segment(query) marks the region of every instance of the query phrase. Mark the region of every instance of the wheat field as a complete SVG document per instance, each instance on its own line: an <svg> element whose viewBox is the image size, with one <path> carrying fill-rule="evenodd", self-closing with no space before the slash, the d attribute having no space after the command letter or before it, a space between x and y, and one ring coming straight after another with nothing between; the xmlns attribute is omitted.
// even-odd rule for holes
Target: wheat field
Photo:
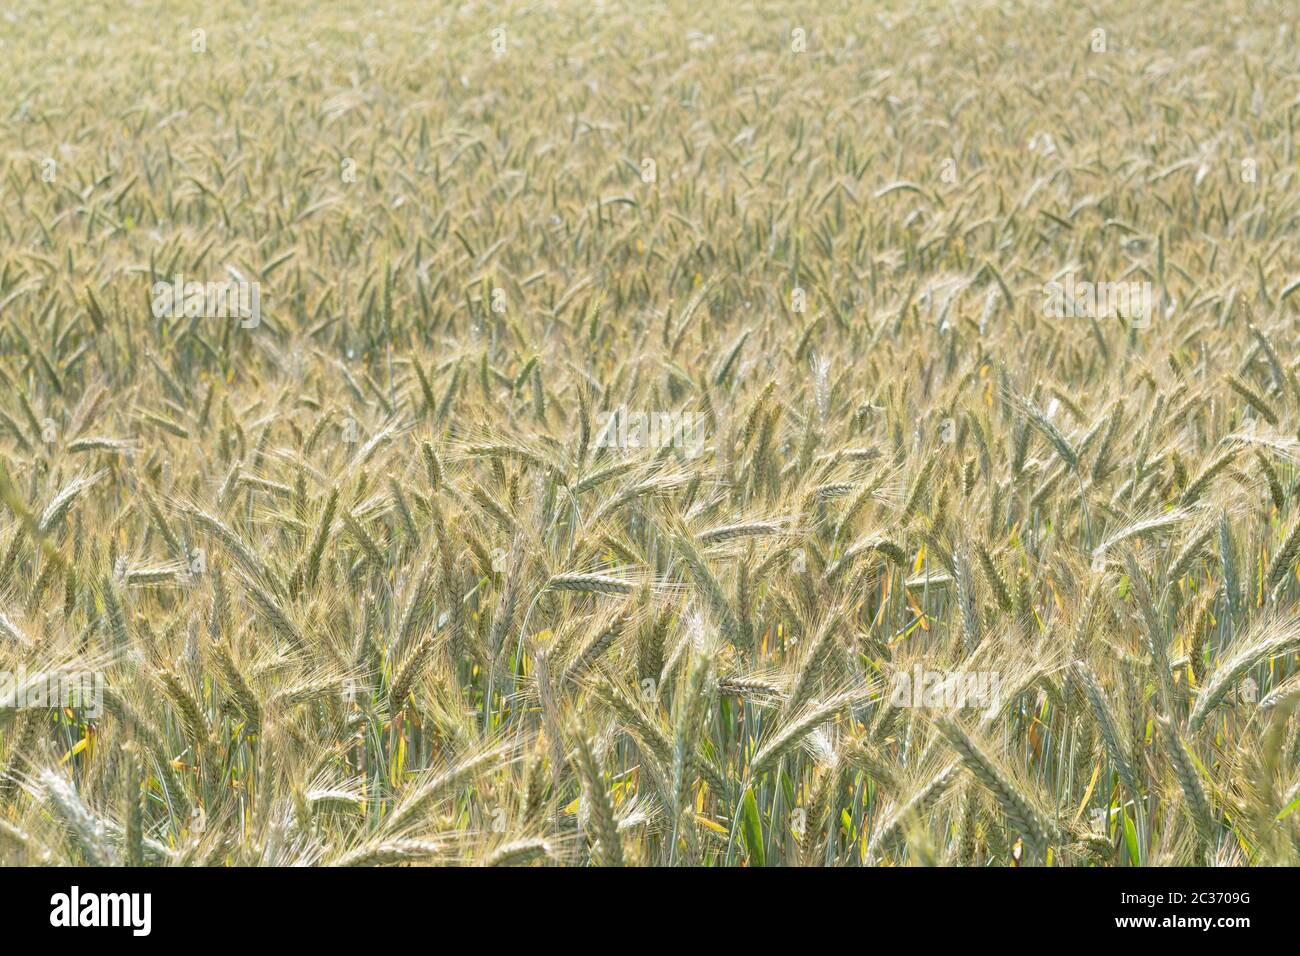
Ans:
<svg viewBox="0 0 1300 956"><path fill-rule="evenodd" d="M16 1L0 18L0 629L0 863L15 865L1050 866L1271 865L1300 863L1300 357L1295 348L1300 291L1300 48L1295 7L1280 3L853 2L663 3L55 2Z"/></svg>

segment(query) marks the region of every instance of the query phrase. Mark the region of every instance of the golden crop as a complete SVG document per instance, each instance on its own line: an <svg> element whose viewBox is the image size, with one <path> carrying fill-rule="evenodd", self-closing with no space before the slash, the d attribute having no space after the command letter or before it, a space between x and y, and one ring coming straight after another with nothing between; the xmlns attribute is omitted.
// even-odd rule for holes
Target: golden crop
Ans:
<svg viewBox="0 0 1300 956"><path fill-rule="evenodd" d="M0 22L0 785L0 862L27 864L1041 865L1296 864L1299 853L1300 486L1298 53L1296 12L1284 3L733 3L92 3L17 2Z"/></svg>

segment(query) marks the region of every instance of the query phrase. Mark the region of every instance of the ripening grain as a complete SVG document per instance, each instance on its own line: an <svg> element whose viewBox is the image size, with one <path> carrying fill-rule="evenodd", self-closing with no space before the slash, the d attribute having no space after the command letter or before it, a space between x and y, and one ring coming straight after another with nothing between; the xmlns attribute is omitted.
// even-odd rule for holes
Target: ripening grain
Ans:
<svg viewBox="0 0 1300 956"><path fill-rule="evenodd" d="M0 863L195 865L1256 865L1300 863L1300 455L1298 54L1295 13L1282 4L987 3L428 3L76 4L27 2L0 23L0 627Z"/></svg>

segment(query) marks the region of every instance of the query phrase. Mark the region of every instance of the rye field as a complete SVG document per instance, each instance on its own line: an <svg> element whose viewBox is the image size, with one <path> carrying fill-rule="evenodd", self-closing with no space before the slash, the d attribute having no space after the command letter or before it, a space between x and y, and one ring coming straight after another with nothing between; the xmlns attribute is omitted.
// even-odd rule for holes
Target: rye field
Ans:
<svg viewBox="0 0 1300 956"><path fill-rule="evenodd" d="M1298 11L1285 3L760 2L39 2L15 0L0 13L0 864L32 866L1256 866L1300 863L1300 191Z"/></svg>

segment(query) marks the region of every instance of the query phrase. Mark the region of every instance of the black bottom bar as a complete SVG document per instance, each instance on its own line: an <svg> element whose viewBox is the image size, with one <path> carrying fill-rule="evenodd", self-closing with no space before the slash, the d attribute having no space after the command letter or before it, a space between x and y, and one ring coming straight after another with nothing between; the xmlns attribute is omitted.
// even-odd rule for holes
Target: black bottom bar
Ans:
<svg viewBox="0 0 1300 956"><path fill-rule="evenodd" d="M1241 933L1293 924L1295 871L1242 869L945 870L899 869L781 870L512 870L402 868L377 870L90 870L84 869L0 870L0 910L9 933L113 937L118 944L204 940L213 945L371 946L415 934L441 946L449 929L462 936L488 930L495 945L538 943L571 934L612 941L646 938L645 933L686 919L693 938L714 933L720 942L815 933L832 924L870 944L873 934L907 928L927 940L1043 940L1048 932L1083 943L1091 939L1195 934L1228 944Z"/></svg>

